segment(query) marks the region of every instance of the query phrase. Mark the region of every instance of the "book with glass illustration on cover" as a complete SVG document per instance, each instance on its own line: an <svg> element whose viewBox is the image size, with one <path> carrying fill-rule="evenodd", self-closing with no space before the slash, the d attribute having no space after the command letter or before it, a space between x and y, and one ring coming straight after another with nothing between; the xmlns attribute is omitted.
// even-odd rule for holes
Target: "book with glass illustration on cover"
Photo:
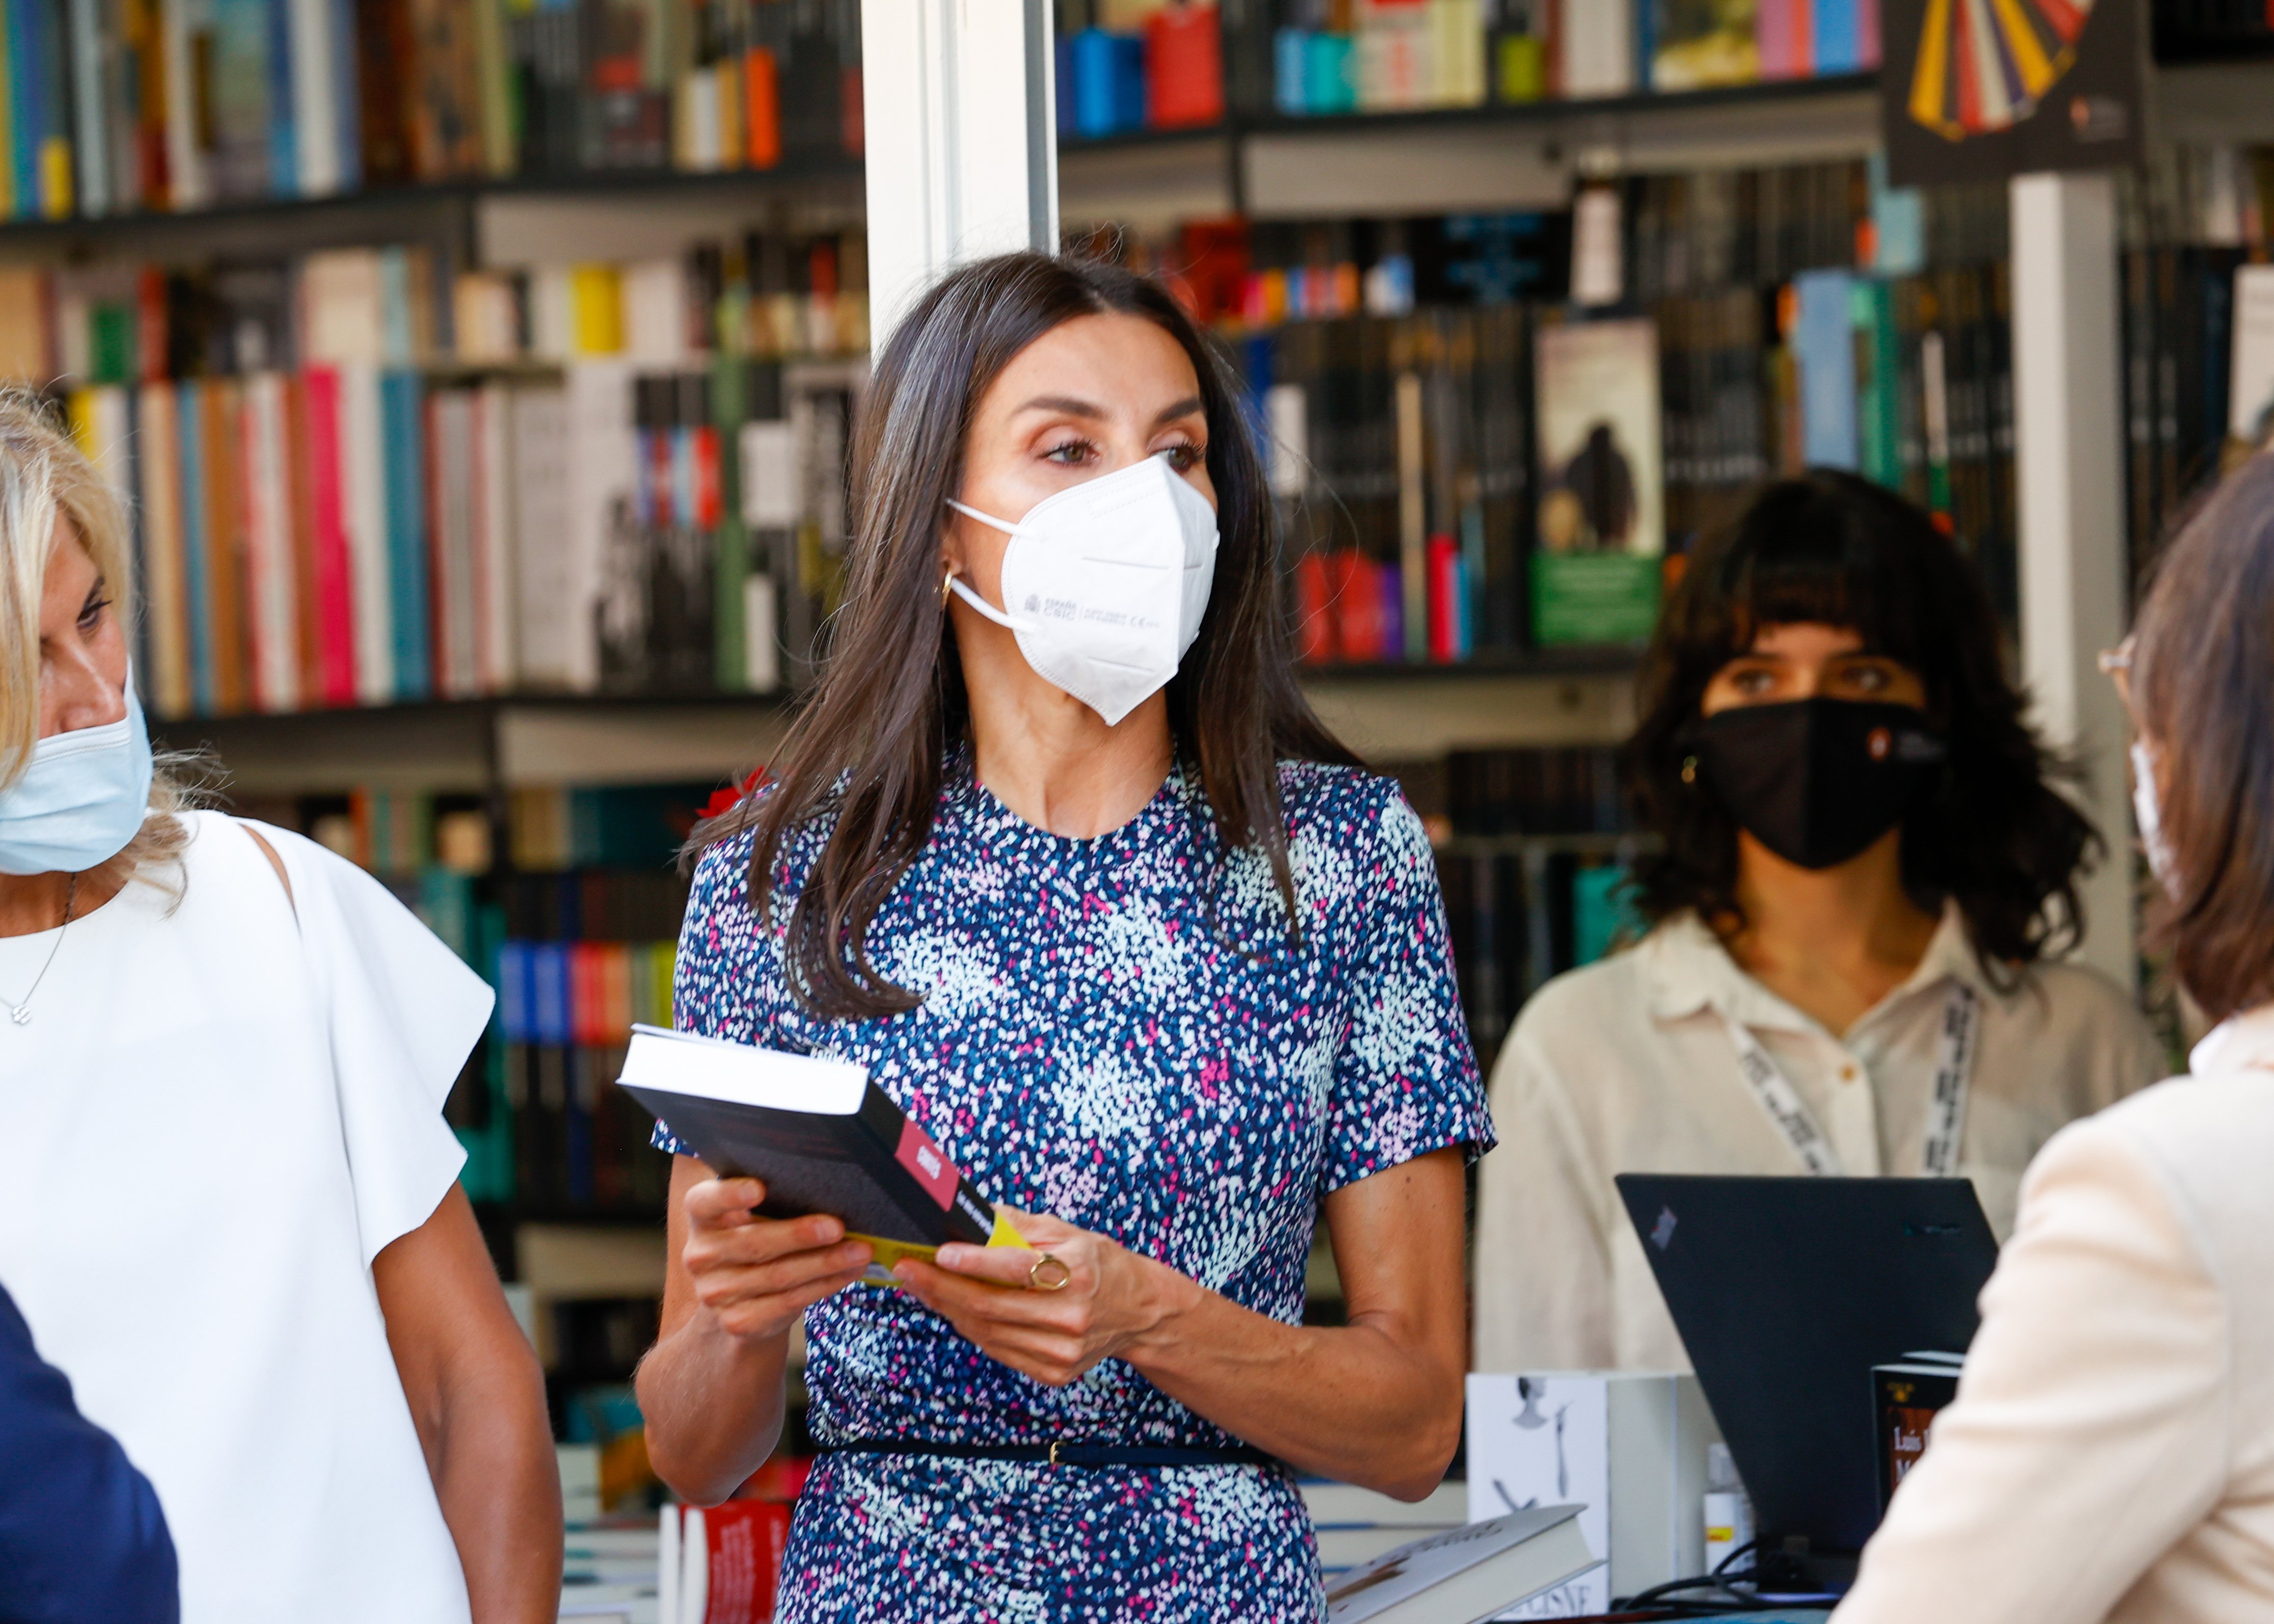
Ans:
<svg viewBox="0 0 2274 1624"><path fill-rule="evenodd" d="M866 1277L895 1285L889 1270L905 1256L928 1258L945 1242L1023 1247L1026 1244L1011 1224L859 1065L636 1025L618 1082L718 1175L757 1177L766 1187L759 1214L777 1220L824 1213L842 1220L849 1237L870 1244L876 1253Z"/></svg>

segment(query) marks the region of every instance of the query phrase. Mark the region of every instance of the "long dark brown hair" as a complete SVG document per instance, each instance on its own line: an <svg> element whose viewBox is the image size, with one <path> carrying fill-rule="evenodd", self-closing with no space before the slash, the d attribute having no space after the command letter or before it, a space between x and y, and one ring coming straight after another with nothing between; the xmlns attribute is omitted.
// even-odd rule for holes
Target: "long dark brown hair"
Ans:
<svg viewBox="0 0 2274 1624"><path fill-rule="evenodd" d="M2164 552L2138 616L2130 682L2138 722L2157 749L2158 823L2172 859L2167 891L2159 886L2148 908L2149 943L2170 950L2173 969L2190 994L2216 1019L2274 999L2274 459L2262 453L2225 479Z"/></svg>
<svg viewBox="0 0 2274 1624"><path fill-rule="evenodd" d="M900 320L877 361L855 437L850 478L852 532L846 590L816 690L771 764L773 786L696 832L698 846L755 830L747 881L754 911L794 878L779 860L792 833L816 818L834 816L824 846L797 894L784 946L788 980L798 999L821 1017L858 1019L898 1014L922 1002L870 963L866 933L877 911L928 843L945 775L968 740L969 708L953 630L941 605L939 550L947 500L962 488L966 435L981 399L1013 358L1042 335L1077 317L1118 312L1147 319L1174 338L1193 362L1209 426L1207 461L1218 503L1219 545L1207 613L1166 694L1178 762L1199 780L1223 847L1258 847L1269 861L1294 931L1294 894L1276 763L1289 758L1355 765L1355 757L1314 718L1294 678L1269 493L1233 373L1161 283L1117 267L1022 252L973 262L947 274Z"/></svg>
<svg viewBox="0 0 2274 1624"><path fill-rule="evenodd" d="M1736 823L1704 781L1684 782L1683 771L1708 682L1769 624L1818 623L1855 628L1868 651L1900 661L1923 678L1930 718L1947 736L1950 756L1940 792L1902 824L1901 880L1914 900L1930 910L1954 898L1986 971L2031 961L2075 938L2083 924L2075 880L2102 845L2091 824L2051 786L2073 771L2042 745L2025 719L2025 699L2003 670L1995 610L1981 575L1923 510L1894 492L1847 473L1820 470L1767 485L1695 556L1663 612L1641 675L1642 719L1626 748L1625 764L1641 825L1660 836L1664 847L1635 865L1638 909L1653 923L1688 909L1721 929L1738 928Z"/></svg>

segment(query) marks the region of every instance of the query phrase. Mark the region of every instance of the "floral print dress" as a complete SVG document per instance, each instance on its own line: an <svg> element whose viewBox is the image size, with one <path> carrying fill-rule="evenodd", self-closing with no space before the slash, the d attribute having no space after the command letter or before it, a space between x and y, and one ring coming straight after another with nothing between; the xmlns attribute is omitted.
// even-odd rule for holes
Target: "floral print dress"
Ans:
<svg viewBox="0 0 2274 1624"><path fill-rule="evenodd" d="M1288 763L1280 771L1302 932L1291 942L1282 898L1260 853L1222 847L1196 782L1178 770L1130 823L1095 839L1062 838L1024 823L960 766L949 771L929 845L873 921L867 942L875 967L924 1002L893 1019L833 1022L806 1013L791 996L779 951L789 908L827 831L819 820L786 844L767 918L748 906L749 835L706 853L697 872L678 957L675 1012L685 1030L860 1063L992 1199L1098 1231L1265 1315L1297 1323L1318 1206L1324 1194L1442 1147L1489 1149L1493 1132L1458 1004L1433 858L1421 823L1391 781L1347 768ZM1323 1611L1314 1542L1299 1492L1284 1471L1249 1465L1091 1470L907 1455L824 1454L797 1505L777 1617L787 1624L889 1619L955 1624L1318 1619ZM991 1361L931 1311L893 1289L859 1283L808 1311L809 1428L817 1440L1221 1446L1236 1441L1114 1359L1057 1390Z"/></svg>

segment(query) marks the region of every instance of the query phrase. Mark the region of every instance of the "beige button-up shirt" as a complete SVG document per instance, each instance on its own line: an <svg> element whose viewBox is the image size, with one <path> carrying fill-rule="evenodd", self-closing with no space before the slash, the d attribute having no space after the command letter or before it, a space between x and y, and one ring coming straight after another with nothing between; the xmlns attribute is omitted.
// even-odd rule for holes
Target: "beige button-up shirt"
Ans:
<svg viewBox="0 0 2274 1624"><path fill-rule="evenodd" d="M2263 1006L2223 1025L2194 1050L2192 1078L2173 1079L2059 1135L2028 1169L2017 1228L1981 1298L1983 1318L1954 1402L1934 1423L1924 1455L1903 1482L1835 1623L2241 1624L2274 1619L2274 1006Z"/></svg>
<svg viewBox="0 0 2274 1624"><path fill-rule="evenodd" d="M1912 976L1838 1036L1741 971L1712 932L1691 916L1667 921L1630 951L1552 981L1526 1004L1495 1067L1490 1100L1502 1143L1481 1165L1475 1253L1475 1368L1686 1370L1688 1360L1612 1180L1624 1171L1763 1175L1803 1173L1799 1157L1742 1076L1727 1017L1751 1029L1813 1113L1849 1176L1919 1174L1943 1013L1954 980L1973 988L1982 1001L1960 1162L2001 1240L2012 1227L2022 1171L2059 1128L2156 1079L2168 1067L2129 998L2097 974L2076 966L2037 966L2003 989L1984 976L1955 907L1948 909Z"/></svg>

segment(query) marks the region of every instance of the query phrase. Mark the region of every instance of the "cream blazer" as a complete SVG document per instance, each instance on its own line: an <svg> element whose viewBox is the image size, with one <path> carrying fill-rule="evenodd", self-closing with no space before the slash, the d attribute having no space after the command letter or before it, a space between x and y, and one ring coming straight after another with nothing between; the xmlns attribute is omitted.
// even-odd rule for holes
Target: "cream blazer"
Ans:
<svg viewBox="0 0 2274 1624"><path fill-rule="evenodd" d="M2191 1077L2165 1082L2057 1135L2031 1166L2024 1184L2018 1227L1982 1297L1983 1321L1959 1388L1865 1553L1857 1585L1834 1615L1835 1624L2001 1624L2026 1619L2035 1624L2260 1624L2274 1617L2274 1004L2229 1020L2194 1050Z"/></svg>

